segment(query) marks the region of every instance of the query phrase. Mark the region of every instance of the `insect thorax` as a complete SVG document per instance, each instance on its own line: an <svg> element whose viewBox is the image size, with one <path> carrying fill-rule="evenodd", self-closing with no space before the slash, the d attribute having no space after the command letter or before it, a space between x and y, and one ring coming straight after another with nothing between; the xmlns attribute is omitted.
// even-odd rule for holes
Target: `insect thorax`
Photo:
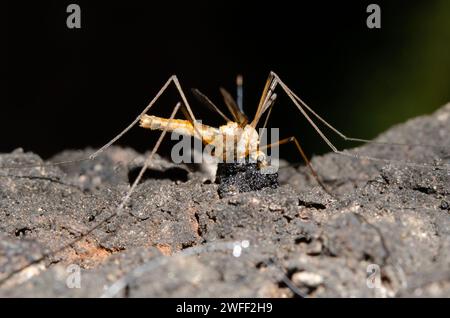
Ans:
<svg viewBox="0 0 450 318"><path fill-rule="evenodd" d="M215 156L221 158L227 162L242 161L248 159L254 162L260 162L265 160L265 154L259 150L259 135L256 129L250 125L243 127L239 126L236 122L228 122L227 124L219 127L219 133L213 143L215 147Z"/></svg>

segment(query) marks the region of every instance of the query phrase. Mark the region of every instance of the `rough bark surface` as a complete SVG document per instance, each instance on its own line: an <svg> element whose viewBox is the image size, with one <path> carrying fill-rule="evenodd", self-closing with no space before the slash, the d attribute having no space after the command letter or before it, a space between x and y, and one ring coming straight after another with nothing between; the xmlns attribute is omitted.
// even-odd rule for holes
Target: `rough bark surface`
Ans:
<svg viewBox="0 0 450 318"><path fill-rule="evenodd" d="M286 283L292 283L301 295L315 297L355 297L450 296L450 168L420 167L347 157L331 153L313 158L312 163L335 197L328 196L315 182L305 167L286 167L279 170L280 187L242 193L220 198L217 184L206 182L203 174L181 165L175 165L159 157L132 196L124 211L75 244L5 280L9 274L45 253L56 250L81 235L112 213L129 186L144 158L133 150L113 147L97 160L64 166L31 167L43 162L36 154L19 151L0 155L0 166L29 166L21 169L0 169L0 281L0 296L30 296L86 297L99 296L106 292L119 297L163 296L176 297L290 297L299 296ZM370 144L349 151L358 154L404 161L449 164L450 152L450 103L431 115L416 118L394 127L379 136L378 141L414 144L432 144L440 147L417 147ZM52 160L57 161L84 157L89 151L65 151ZM240 241L249 240L249 247L243 247L239 257L233 256L233 246L220 243ZM81 267L80 288L67 288L75 283L70 263ZM133 165L121 165L136 157Z"/></svg>

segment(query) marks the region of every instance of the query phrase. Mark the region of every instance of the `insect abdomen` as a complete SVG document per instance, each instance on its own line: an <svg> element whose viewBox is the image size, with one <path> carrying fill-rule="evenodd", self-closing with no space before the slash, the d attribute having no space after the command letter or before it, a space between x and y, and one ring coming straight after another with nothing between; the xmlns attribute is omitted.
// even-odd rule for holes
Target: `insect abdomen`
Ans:
<svg viewBox="0 0 450 318"><path fill-rule="evenodd" d="M197 130L195 137L199 134L201 135L200 139L207 144L213 141L215 136L218 134L217 129L206 125L200 124L196 124L196 130L191 121L178 119L168 119L155 116L147 115L143 115L140 120L140 125L141 127L153 130L162 130L166 129L171 132L175 132L182 135L193 136L195 131Z"/></svg>

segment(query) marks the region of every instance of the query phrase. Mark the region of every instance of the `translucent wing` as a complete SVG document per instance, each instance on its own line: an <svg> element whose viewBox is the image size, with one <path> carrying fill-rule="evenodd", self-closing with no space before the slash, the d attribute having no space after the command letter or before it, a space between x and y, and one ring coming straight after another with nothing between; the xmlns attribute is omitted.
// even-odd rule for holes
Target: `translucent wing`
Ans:
<svg viewBox="0 0 450 318"><path fill-rule="evenodd" d="M224 101L226 105L236 122L242 126L244 126L248 123L248 119L246 115L240 110L230 93L228 93L225 89L221 87L220 91L224 99Z"/></svg>
<svg viewBox="0 0 450 318"><path fill-rule="evenodd" d="M189 112L187 108L184 104L181 104L180 110L181 110L185 118L191 122L193 122L193 119Z"/></svg>
<svg viewBox="0 0 450 318"><path fill-rule="evenodd" d="M231 122L232 120L230 119L220 111L220 110L208 97L197 89L192 89L192 91L194 95L201 103L214 112L218 113L226 122Z"/></svg>

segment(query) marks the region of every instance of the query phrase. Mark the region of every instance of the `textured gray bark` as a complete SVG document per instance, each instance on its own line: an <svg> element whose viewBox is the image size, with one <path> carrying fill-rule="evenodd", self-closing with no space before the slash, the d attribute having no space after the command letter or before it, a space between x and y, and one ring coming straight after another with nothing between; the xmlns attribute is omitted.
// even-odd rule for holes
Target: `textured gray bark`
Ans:
<svg viewBox="0 0 450 318"><path fill-rule="evenodd" d="M193 172L183 166L176 166L158 157L154 167L139 186L122 214L112 219L76 244L8 279L0 288L0 296L99 296L110 286L128 273L127 288L118 289L118 296L172 296L181 297L204 296L222 297L241 296L291 297L295 294L287 287L284 273L303 295L317 297L450 296L450 169L428 168L353 159L332 153L312 159L312 163L328 187L336 194L336 198L329 196L318 186L305 168L286 167L279 171L280 187L238 194L220 199L216 184L205 182L201 172ZM129 187L129 175L133 175L136 168L117 165L140 155L131 150L114 147L98 160L62 167L10 169L0 171L0 280L45 252L57 249L88 230L111 213ZM412 147L369 144L351 151L360 154L390 159L448 164L450 156L450 103L429 116L423 116L393 127L376 140L415 144L433 144L441 147ZM42 162L36 154L17 152L0 155L0 165L31 165ZM67 288L68 264L81 265L81 288ZM220 249L216 243L248 240L251 246L242 249L241 257L234 257L229 249ZM368 268L372 263L380 267L381 285L370 289L367 284ZM54 161L85 156L88 152L67 151L55 157ZM210 248L202 254L176 256L178 252L193 253L199 245ZM149 268L135 277L129 273L144 263Z"/></svg>

